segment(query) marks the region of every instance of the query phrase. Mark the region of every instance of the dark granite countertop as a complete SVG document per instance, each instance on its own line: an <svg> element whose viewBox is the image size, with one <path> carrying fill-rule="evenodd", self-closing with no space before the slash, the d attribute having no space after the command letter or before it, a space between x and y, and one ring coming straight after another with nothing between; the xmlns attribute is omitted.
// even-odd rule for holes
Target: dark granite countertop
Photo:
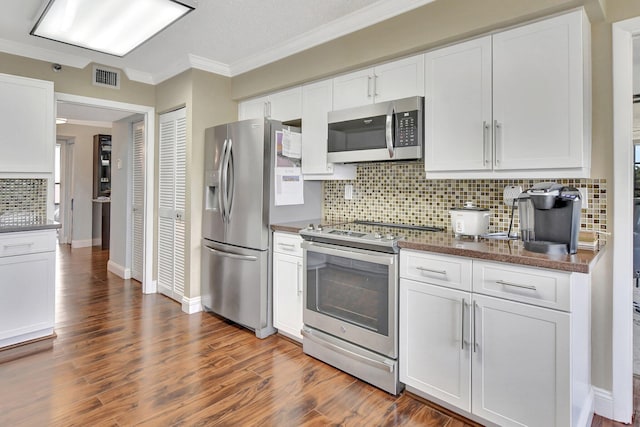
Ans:
<svg viewBox="0 0 640 427"><path fill-rule="evenodd" d="M32 231L52 229L57 229L61 228L61 223L51 220L40 220L36 219L32 220L16 220L0 219L0 233Z"/></svg>
<svg viewBox="0 0 640 427"><path fill-rule="evenodd" d="M450 231L438 232L403 230L404 240L399 240L399 248L408 249L500 262L571 272L584 273L590 273L606 247L602 244L599 250L579 250L575 255L559 255L555 256L531 252L524 249L522 240L494 240L481 238L477 241L467 238L456 239ZM311 223L316 224L323 223L320 219L300 221L270 225L272 230L293 233L297 233Z"/></svg>

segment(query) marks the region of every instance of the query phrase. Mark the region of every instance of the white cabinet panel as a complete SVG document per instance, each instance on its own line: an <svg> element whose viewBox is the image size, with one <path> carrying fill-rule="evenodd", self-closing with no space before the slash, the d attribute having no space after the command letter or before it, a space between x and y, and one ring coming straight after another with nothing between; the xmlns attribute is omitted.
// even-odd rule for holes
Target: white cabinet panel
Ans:
<svg viewBox="0 0 640 427"><path fill-rule="evenodd" d="M256 98L239 102L238 107L238 120L242 120L253 119L259 118L268 117L267 108L267 104L268 100L267 97L259 97L261 98Z"/></svg>
<svg viewBox="0 0 640 427"><path fill-rule="evenodd" d="M2 132L0 136L0 147L2 151L0 158L0 173L8 172L53 173L54 162L55 130L53 82L0 74L0 97L3 101L0 105L0 128Z"/></svg>
<svg viewBox="0 0 640 427"><path fill-rule="evenodd" d="M333 89L334 93L333 104L333 110L339 110L373 103L374 100L373 95L374 88L373 87L373 69L366 69L339 76L333 79Z"/></svg>
<svg viewBox="0 0 640 427"><path fill-rule="evenodd" d="M400 260L400 277L405 278L467 291L471 291L472 260L459 257L447 256L432 254L428 254L423 252L402 250L403 255Z"/></svg>
<svg viewBox="0 0 640 427"><path fill-rule="evenodd" d="M284 122L301 118L302 110L302 91L300 86L273 93L267 96L241 101L238 105L238 119L241 120L261 118L268 118Z"/></svg>
<svg viewBox="0 0 640 427"><path fill-rule="evenodd" d="M482 38L426 53L425 59L425 169L430 171L483 170L492 168L491 134L492 108L491 75L491 36Z"/></svg>
<svg viewBox="0 0 640 427"><path fill-rule="evenodd" d="M469 333L471 326L468 308L471 301L471 293L459 291L405 279L400 280L400 380L407 385L415 387L435 397L452 404L466 411L471 411L471 356L469 344Z"/></svg>
<svg viewBox="0 0 640 427"><path fill-rule="evenodd" d="M472 375L473 413L502 426L571 426L570 373L570 314L474 294L474 328L477 351L473 358Z"/></svg>
<svg viewBox="0 0 640 427"><path fill-rule="evenodd" d="M274 232L273 237L274 246L273 261L273 323L279 332L298 340L302 340L301 330L303 326L302 314L303 310L303 293L302 250L300 246L302 239L299 235L287 233Z"/></svg>

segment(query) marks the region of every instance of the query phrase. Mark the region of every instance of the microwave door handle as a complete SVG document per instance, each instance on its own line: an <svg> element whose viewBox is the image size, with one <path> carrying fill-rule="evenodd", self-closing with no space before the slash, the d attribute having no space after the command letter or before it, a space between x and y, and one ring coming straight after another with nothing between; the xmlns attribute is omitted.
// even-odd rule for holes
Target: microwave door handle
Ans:
<svg viewBox="0 0 640 427"><path fill-rule="evenodd" d="M395 108L394 103L390 103L389 110L386 116L386 146L389 153L389 157L392 158L394 157L394 134L395 128L394 124L395 112Z"/></svg>

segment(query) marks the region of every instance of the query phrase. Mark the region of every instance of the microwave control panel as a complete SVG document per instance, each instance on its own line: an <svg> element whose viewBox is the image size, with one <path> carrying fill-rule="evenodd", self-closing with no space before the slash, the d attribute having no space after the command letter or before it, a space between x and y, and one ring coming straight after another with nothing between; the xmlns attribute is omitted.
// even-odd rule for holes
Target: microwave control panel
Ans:
<svg viewBox="0 0 640 427"><path fill-rule="evenodd" d="M419 146L418 116L418 110L403 112L396 113L396 141L395 146L398 147Z"/></svg>

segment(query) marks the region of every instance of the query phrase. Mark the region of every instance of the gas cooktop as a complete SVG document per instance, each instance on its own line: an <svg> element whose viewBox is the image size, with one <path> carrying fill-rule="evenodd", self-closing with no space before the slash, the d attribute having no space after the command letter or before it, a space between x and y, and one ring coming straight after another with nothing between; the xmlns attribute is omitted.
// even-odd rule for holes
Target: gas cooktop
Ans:
<svg viewBox="0 0 640 427"><path fill-rule="evenodd" d="M442 228L427 226L422 226L387 223L368 221L355 221L350 223L345 223L326 227L312 224L300 231L300 235L306 240L351 247L387 252L398 252L398 241L404 238L402 230L444 231Z"/></svg>

